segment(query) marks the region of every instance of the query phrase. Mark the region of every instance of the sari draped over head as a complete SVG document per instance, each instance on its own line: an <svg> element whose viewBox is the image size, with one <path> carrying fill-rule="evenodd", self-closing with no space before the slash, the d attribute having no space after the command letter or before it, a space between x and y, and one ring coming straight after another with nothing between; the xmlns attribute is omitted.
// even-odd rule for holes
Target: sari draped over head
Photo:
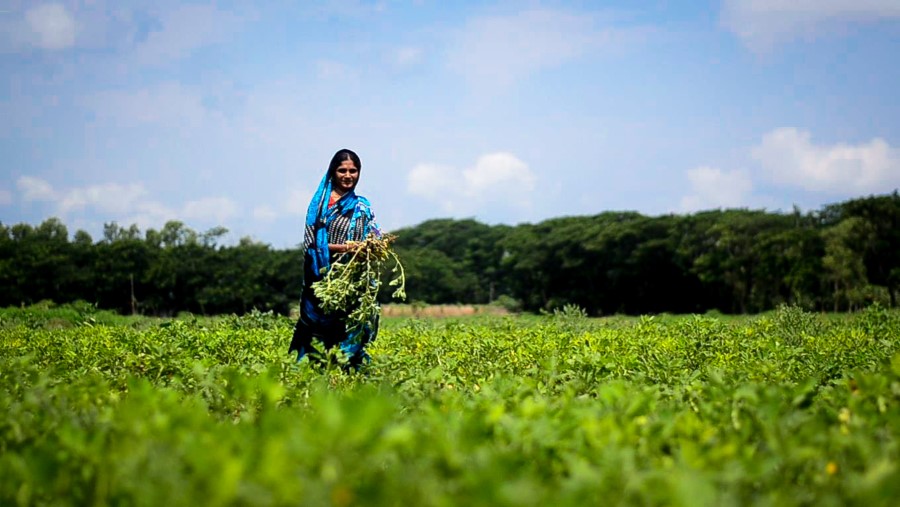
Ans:
<svg viewBox="0 0 900 507"><path fill-rule="evenodd" d="M300 314L289 350L298 354L298 361L309 353L312 361L321 362L322 351L317 350L312 341L317 340L327 349L338 346L348 359L350 366L356 368L370 359L364 349L365 345L375 339L378 327L378 315L374 314L370 322L348 328L345 321L349 312L339 312L325 313L321 308L321 303L312 290L312 284L322 279L330 268L332 261L343 254L331 254L328 244L343 244L349 241L364 241L371 233L380 238L381 233L377 226L369 201L351 190L329 207L329 202L332 190L331 172L326 173L309 203L306 218L303 290L300 305Z"/></svg>

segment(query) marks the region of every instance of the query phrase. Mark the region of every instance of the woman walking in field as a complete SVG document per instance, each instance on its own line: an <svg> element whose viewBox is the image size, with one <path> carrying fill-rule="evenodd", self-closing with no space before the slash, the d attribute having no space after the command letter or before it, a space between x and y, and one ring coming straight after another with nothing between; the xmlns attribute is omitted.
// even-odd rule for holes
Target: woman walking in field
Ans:
<svg viewBox="0 0 900 507"><path fill-rule="evenodd" d="M371 360L365 350L365 345L376 338L379 314L374 314L370 320L362 325L347 326L347 312L324 313L320 300L315 295L311 285L323 278L334 262L353 249L348 243L364 241L371 233L381 236L368 200L356 194L355 189L358 183L362 164L356 153L347 149L341 149L333 156L328 169L312 198L307 211L304 244L304 279L300 307L300 314L289 350L298 354L298 361L308 354L314 363L323 364L325 351L338 346L348 359L348 366L357 370L362 363ZM318 350L313 341L319 341L325 350Z"/></svg>

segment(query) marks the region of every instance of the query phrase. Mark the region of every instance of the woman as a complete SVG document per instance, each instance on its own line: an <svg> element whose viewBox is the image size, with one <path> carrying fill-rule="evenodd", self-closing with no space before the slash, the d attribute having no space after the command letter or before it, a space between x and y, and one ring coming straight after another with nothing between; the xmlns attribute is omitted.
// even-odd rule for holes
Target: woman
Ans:
<svg viewBox="0 0 900 507"><path fill-rule="evenodd" d="M312 362L323 364L323 350L318 350L313 342L317 340L327 350L338 345L348 359L348 365L355 369L370 359L364 348L366 344L375 339L378 325L378 314L374 315L371 321L364 325L349 329L345 325L346 312L324 313L311 285L323 278L333 262L352 250L347 241L364 241L370 233L380 236L370 204L366 198L357 195L354 190L359 180L361 161L355 152L343 148L334 155L327 171L311 200L307 212L305 232L304 281L300 307L300 316L296 325L289 351L298 353L298 361L308 353Z"/></svg>

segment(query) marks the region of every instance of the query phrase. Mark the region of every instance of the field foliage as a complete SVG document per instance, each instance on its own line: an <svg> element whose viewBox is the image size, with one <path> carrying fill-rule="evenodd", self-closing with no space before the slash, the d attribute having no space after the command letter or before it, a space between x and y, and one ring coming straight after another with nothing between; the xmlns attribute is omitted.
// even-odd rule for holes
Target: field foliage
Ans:
<svg viewBox="0 0 900 507"><path fill-rule="evenodd" d="M293 321L261 312L215 319L105 320L87 308L50 318L40 309L0 311L0 504L5 505L616 505L889 505L900 496L900 314L876 306L856 314L828 318L789 307L754 318L728 319L707 316L588 319L574 307L543 316L432 320L387 319L370 351L375 360L363 372L347 375L337 367L319 371L286 355Z"/></svg>

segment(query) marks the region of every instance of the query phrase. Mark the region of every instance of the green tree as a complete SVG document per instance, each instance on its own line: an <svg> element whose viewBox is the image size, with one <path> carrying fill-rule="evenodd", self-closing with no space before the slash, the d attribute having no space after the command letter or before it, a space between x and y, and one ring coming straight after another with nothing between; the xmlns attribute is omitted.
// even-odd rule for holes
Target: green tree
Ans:
<svg viewBox="0 0 900 507"><path fill-rule="evenodd" d="M832 284L833 290L833 308L835 312L839 311L841 302L846 303L848 309L852 311L856 307L862 304L864 296L864 290L868 283L866 276L866 269L861 255L855 250L853 245L865 244L871 241L872 227L863 219L857 216L844 220L822 231L825 247L825 254L822 261L826 280Z"/></svg>
<svg viewBox="0 0 900 507"><path fill-rule="evenodd" d="M862 254L868 280L873 284L885 287L887 289L892 307L897 305L897 292L900 287L900 195L896 190L891 194L850 200L835 206L837 215L842 219L858 217L866 221L871 228L871 235L862 250Z"/></svg>

